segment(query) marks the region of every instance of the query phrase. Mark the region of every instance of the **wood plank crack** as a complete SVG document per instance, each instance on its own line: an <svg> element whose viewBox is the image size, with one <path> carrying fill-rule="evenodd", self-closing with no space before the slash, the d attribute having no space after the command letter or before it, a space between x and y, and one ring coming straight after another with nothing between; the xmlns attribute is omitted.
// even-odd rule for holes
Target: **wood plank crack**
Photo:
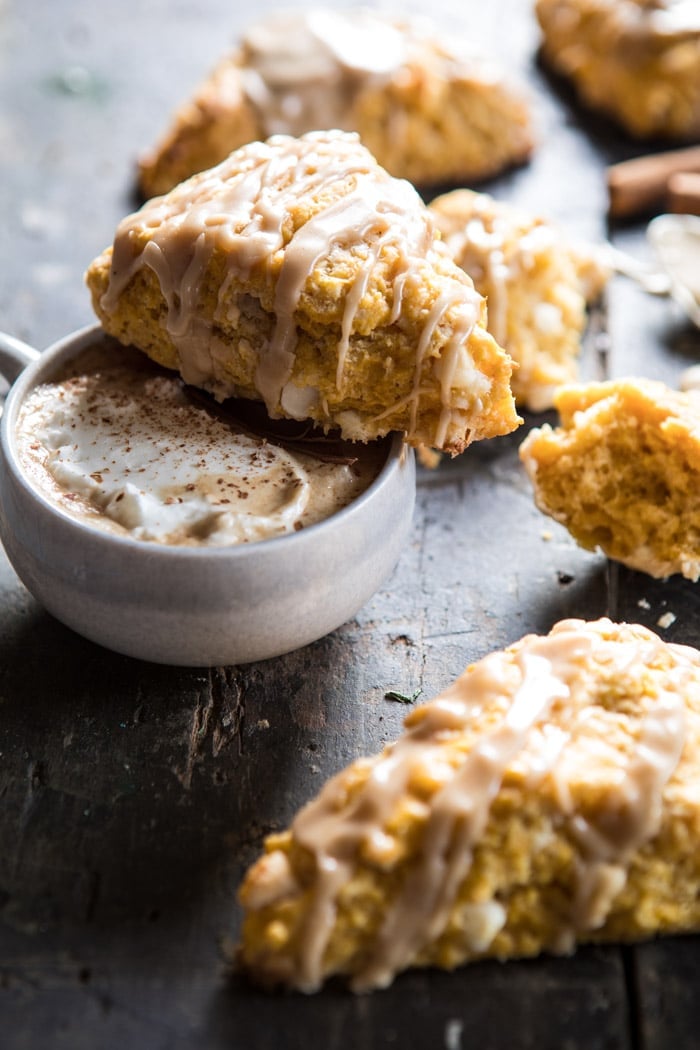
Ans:
<svg viewBox="0 0 700 1050"><path fill-rule="evenodd" d="M183 767L173 770L186 791L191 789L194 771L209 755L214 759L236 743L238 756L243 755L243 730L245 714L245 691L236 668L214 668L209 672L206 691L202 694L198 694L192 715L187 740L187 750Z"/></svg>

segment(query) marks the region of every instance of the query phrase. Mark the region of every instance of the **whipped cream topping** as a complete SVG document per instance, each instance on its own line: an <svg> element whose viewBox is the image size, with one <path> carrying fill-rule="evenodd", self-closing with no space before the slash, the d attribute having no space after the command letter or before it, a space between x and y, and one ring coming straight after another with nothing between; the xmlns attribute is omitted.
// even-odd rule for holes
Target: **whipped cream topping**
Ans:
<svg viewBox="0 0 700 1050"><path fill-rule="evenodd" d="M289 533L329 517L363 492L379 472L380 450L355 449L349 462L328 462L283 448L244 431L188 399L178 378L143 363L114 364L114 357L75 375L36 387L25 401L19 418L17 436L20 456L29 476L62 508L78 518L121 535L171 545L216 546L255 542Z"/></svg>
<svg viewBox="0 0 700 1050"><path fill-rule="evenodd" d="M559 623L547 637L529 636L512 651L495 652L471 667L439 697L408 715L404 734L380 755L368 760L369 777L348 800L345 780L336 777L295 818L291 835L314 858L314 878L300 943L299 973L294 982L305 991L316 990L322 979L324 954L335 921L337 897L352 876L360 856L370 856L381 868L383 854L390 858L395 845L385 830L400 801L421 811L423 822L419 846L367 960L353 984L357 990L386 986L424 947L442 934L487 822L492 802L508 773L529 786L542 785L559 806L560 820L580 847L574 897L557 949L570 950L577 933L602 927L617 895L626 882L631 855L659 831L663 792L678 763L686 738L684 691L692 677L697 685L700 654L690 648L665 644L651 632L638 625L623 639L605 636L611 621L590 625L572 619ZM637 676L640 695L647 700L637 733L622 747L609 738L614 716L590 704L588 669L595 662L606 676ZM262 899L245 902L251 907L262 907L300 891L284 854L274 855ZM600 772L610 787L604 808L590 821L572 805L570 784L593 781ZM485 951L507 919L503 907L495 900L492 907L475 906L473 951ZM454 765L445 761L445 741L466 731L483 711L491 711L490 727ZM658 661L663 651L671 664L656 695L644 687L646 668ZM414 778L427 778L441 786L426 800L410 790Z"/></svg>
<svg viewBox="0 0 700 1050"><path fill-rule="evenodd" d="M215 253L228 270L220 285L219 310L229 316L236 306L227 299L232 277L246 278L254 271L268 273L274 285L274 328L270 341L259 347L256 386L272 418L299 402L302 416L317 392L291 383L297 340L295 313L309 276L338 251L353 251L354 279L346 293L338 347L337 388L342 391L345 358L359 307L375 268L385 256L392 256L392 324L400 317L404 292L413 278L413 272L445 251L436 239L432 219L414 188L407 181L395 179L379 167L354 133L313 132L296 139L281 135L241 148L220 165L185 182L165 197L156 198L122 221L115 237L109 285L100 305L108 315L116 309L121 292L142 267L150 267L157 276L168 309L166 327L179 355L180 369L187 382L207 388L220 398L235 393L220 360L232 351L214 332L215 322L201 308L201 291L209 262ZM428 315L417 346L414 387L407 399L411 406L411 428L415 422L421 390L423 358L448 310L454 332L437 364L444 406L434 444L444 441L454 409L453 385L458 386L461 413L469 402L479 411L492 381L475 367L467 345L470 332L479 319L482 299L469 283L455 276ZM295 217L303 211L306 217L300 224Z"/></svg>

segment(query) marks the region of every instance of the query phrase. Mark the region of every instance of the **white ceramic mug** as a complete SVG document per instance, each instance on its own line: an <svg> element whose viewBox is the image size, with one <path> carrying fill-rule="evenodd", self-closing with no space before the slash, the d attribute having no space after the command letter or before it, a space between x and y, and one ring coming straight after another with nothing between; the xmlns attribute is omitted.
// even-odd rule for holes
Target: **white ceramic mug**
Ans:
<svg viewBox="0 0 700 1050"><path fill-rule="evenodd" d="M243 663L282 655L322 637L352 617L388 577L408 539L415 497L415 460L399 434L387 442L387 458L377 478L360 497L325 521L291 534L253 544L213 548L169 546L113 535L69 515L43 495L29 479L18 458L15 431L22 399L38 384L49 380L74 357L93 345L112 341L97 326L68 335L41 354L11 337L0 336L0 373L13 383L6 399L0 429L0 537L12 566L33 596L58 619L83 636L120 653L150 661L187 666L211 666Z"/></svg>

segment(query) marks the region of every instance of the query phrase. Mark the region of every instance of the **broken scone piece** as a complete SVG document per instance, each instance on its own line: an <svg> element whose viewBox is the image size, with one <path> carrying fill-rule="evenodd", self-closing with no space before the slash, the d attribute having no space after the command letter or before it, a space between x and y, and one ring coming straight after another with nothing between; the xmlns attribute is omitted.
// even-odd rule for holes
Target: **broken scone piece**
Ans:
<svg viewBox="0 0 700 1050"><path fill-rule="evenodd" d="M488 304L487 327L498 343L506 349L517 365L511 385L518 404L536 413L551 408L554 391L559 385L577 380L581 342L587 319L586 305L600 294L609 275L602 252L569 243L554 224L487 195L462 188L436 198L429 206L449 253L469 275Z"/></svg>
<svg viewBox="0 0 700 1050"><path fill-rule="evenodd" d="M133 344L162 365L179 370L186 382L206 389L220 399L233 396L263 401L272 418L308 419L351 440L367 441L400 430L411 444L426 443L455 454L472 440L510 432L518 423L509 383L512 361L485 329L485 302L440 244L429 214L412 185L387 175L353 133L319 132L296 139L284 135L243 147L214 169L199 174L121 221L114 243L88 268L87 279L96 312L105 330L125 344Z"/></svg>
<svg viewBox="0 0 700 1050"><path fill-rule="evenodd" d="M662 383L643 379L624 379L562 388L554 398L561 420L558 428L545 425L530 432L520 447L520 456L534 486L535 501L542 511L563 524L583 548L603 551L608 557L660 579L676 573L694 581L700 578L700 393L674 391Z"/></svg>
<svg viewBox="0 0 700 1050"><path fill-rule="evenodd" d="M700 4L695 0L537 0L536 12L543 34L542 54L552 68L572 81L585 104L613 118L636 138L660 137L692 140L700 136Z"/></svg>
<svg viewBox="0 0 700 1050"><path fill-rule="evenodd" d="M240 961L257 979L313 992L332 974L349 976L355 991L387 986L401 969L418 966L452 968L470 959L570 952L578 941L639 939L660 932L692 929L700 924L700 765L700 654L694 649L665 643L645 627L601 621L562 620L547 636L531 636L474 664L441 695L408 714L403 735L376 757L358 760L330 781L294 819L290 829L267 839L265 855L248 871L239 894L245 911Z"/></svg>
<svg viewBox="0 0 700 1050"><path fill-rule="evenodd" d="M397 18L363 7L344 10L314 7L277 12L250 26L237 48L221 61L187 104L178 109L164 138L140 163L140 186L146 196L167 192L178 182L223 160L232 150L248 142L281 133L298 136L309 131L336 128L358 132L366 146L393 175L421 184L482 179L527 159L534 147L529 106L520 91L511 87L495 63L473 54L465 42L439 33L424 19Z"/></svg>

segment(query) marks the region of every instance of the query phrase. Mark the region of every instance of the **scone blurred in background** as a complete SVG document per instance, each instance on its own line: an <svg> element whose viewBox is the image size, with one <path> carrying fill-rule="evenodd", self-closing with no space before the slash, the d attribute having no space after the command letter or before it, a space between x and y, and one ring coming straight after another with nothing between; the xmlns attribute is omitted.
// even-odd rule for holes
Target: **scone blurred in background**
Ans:
<svg viewBox="0 0 700 1050"><path fill-rule="evenodd" d="M313 8L284 10L250 26L232 52L221 59L190 100L179 107L161 141L140 160L139 185L145 197L163 193L193 173L214 166L240 145L281 133L298 136L309 131L335 129L356 131L381 165L392 174L420 185L472 183L527 160L533 148L534 138L529 102L492 59L474 53L468 41L436 30L426 19L395 18L362 7L343 10Z"/></svg>
<svg viewBox="0 0 700 1050"><path fill-rule="evenodd" d="M700 139L700 4L695 0L536 0L536 12L542 31L542 55L549 66L572 82L582 101L588 106L611 117L635 138Z"/></svg>

